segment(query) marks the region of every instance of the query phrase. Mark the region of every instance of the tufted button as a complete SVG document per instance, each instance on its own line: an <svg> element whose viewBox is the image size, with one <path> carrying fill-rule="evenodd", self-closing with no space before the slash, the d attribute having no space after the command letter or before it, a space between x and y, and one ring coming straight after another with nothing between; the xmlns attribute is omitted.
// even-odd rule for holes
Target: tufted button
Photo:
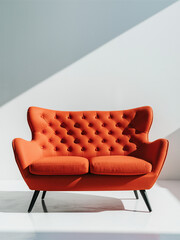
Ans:
<svg viewBox="0 0 180 240"><path fill-rule="evenodd" d="M74 126L76 128L80 128L80 124L79 123L75 123Z"/></svg>
<svg viewBox="0 0 180 240"><path fill-rule="evenodd" d="M88 142L91 143L94 141L91 139L89 139Z"/></svg>
<svg viewBox="0 0 180 240"><path fill-rule="evenodd" d="M54 118L57 119L59 119L59 116L56 114Z"/></svg>
<svg viewBox="0 0 180 240"><path fill-rule="evenodd" d="M87 148L83 147L82 146L81 151L85 151L86 149Z"/></svg>
<svg viewBox="0 0 180 240"><path fill-rule="evenodd" d="M128 118L127 114L123 114L122 118L127 119Z"/></svg>
<svg viewBox="0 0 180 240"><path fill-rule="evenodd" d="M42 130L42 133L45 134L46 132L46 130Z"/></svg>
<svg viewBox="0 0 180 240"><path fill-rule="evenodd" d="M56 134L54 135L58 135L59 133L60 132L56 130L54 133Z"/></svg>
<svg viewBox="0 0 180 240"><path fill-rule="evenodd" d="M86 119L85 115L83 113L82 119Z"/></svg>
<svg viewBox="0 0 180 240"><path fill-rule="evenodd" d="M41 149L45 149L46 147L47 146L43 145L42 144Z"/></svg>
<svg viewBox="0 0 180 240"><path fill-rule="evenodd" d="M121 127L121 123L119 121L116 125L116 127Z"/></svg>
<svg viewBox="0 0 180 240"><path fill-rule="evenodd" d="M97 130L95 132L96 135L99 135L100 132Z"/></svg>
<svg viewBox="0 0 180 240"><path fill-rule="evenodd" d="M52 141L51 137L48 141L51 142L52 142Z"/></svg>
<svg viewBox="0 0 180 240"><path fill-rule="evenodd" d="M51 127L54 125L51 123L47 124Z"/></svg>
<svg viewBox="0 0 180 240"><path fill-rule="evenodd" d="M111 147L110 146L109 151L113 151L113 147Z"/></svg>
<svg viewBox="0 0 180 240"><path fill-rule="evenodd" d="M102 139L102 143L104 143L108 141L106 139Z"/></svg>
<svg viewBox="0 0 180 240"><path fill-rule="evenodd" d="M93 127L93 124L91 123L90 122L88 126L90 127Z"/></svg>
<svg viewBox="0 0 180 240"><path fill-rule="evenodd" d="M128 151L129 149L130 148L126 145L123 147L123 151Z"/></svg>
<svg viewBox="0 0 180 240"><path fill-rule="evenodd" d="M69 135L73 135L73 131L71 130L70 130L66 133Z"/></svg>
<svg viewBox="0 0 180 240"><path fill-rule="evenodd" d="M113 133L113 131L111 130L107 133L110 135L114 134Z"/></svg>
<svg viewBox="0 0 180 240"><path fill-rule="evenodd" d="M72 150L72 147L69 147L68 146L67 151L72 152L73 148Z"/></svg>
<svg viewBox="0 0 180 240"><path fill-rule="evenodd" d="M45 119L43 118L45 117L44 114L43 115L42 113L41 118Z"/></svg>
<svg viewBox="0 0 180 240"><path fill-rule="evenodd" d="M101 149L98 147L96 147L95 151L99 151Z"/></svg>
<svg viewBox="0 0 180 240"><path fill-rule="evenodd" d="M86 135L87 133L84 129L81 133L81 135Z"/></svg>
<svg viewBox="0 0 180 240"><path fill-rule="evenodd" d="M66 124L63 122L59 125L63 128L66 128Z"/></svg>
<svg viewBox="0 0 180 240"><path fill-rule="evenodd" d="M68 119L72 119L72 115L70 114L69 113Z"/></svg>
<svg viewBox="0 0 180 240"><path fill-rule="evenodd" d="M55 147L54 150L55 151L59 151L59 147Z"/></svg>
<svg viewBox="0 0 180 240"><path fill-rule="evenodd" d="M60 142L62 143L66 143L66 139L64 138L62 138Z"/></svg>
<svg viewBox="0 0 180 240"><path fill-rule="evenodd" d="M80 141L77 137L74 141L75 145L76 144L80 143Z"/></svg>
<svg viewBox="0 0 180 240"><path fill-rule="evenodd" d="M95 119L99 119L99 115L97 114L96 113Z"/></svg>
<svg viewBox="0 0 180 240"><path fill-rule="evenodd" d="M118 138L117 140L116 138L116 142L119 143L122 141Z"/></svg>
<svg viewBox="0 0 180 240"><path fill-rule="evenodd" d="M103 122L102 127L106 127L106 125L108 124L104 123Z"/></svg>

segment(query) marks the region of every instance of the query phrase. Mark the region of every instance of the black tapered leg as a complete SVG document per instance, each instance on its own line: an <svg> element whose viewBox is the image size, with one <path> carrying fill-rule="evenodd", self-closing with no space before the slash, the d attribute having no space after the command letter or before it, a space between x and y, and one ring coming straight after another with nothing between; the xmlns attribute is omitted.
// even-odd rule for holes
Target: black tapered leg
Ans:
<svg viewBox="0 0 180 240"><path fill-rule="evenodd" d="M152 210L147 196L146 190L140 190L140 192L144 200L149 211L150 213Z"/></svg>
<svg viewBox="0 0 180 240"><path fill-rule="evenodd" d="M44 200L46 193L46 191L43 191L43 193L41 199Z"/></svg>
<svg viewBox="0 0 180 240"><path fill-rule="evenodd" d="M41 204L42 203L43 210L46 214L48 211L44 200L42 198Z"/></svg>
<svg viewBox="0 0 180 240"><path fill-rule="evenodd" d="M29 207L28 212L29 214L31 212L34 205L38 196L40 191L35 190L33 196Z"/></svg>
<svg viewBox="0 0 180 240"><path fill-rule="evenodd" d="M136 199L140 199L139 198L137 190L134 190L134 192Z"/></svg>

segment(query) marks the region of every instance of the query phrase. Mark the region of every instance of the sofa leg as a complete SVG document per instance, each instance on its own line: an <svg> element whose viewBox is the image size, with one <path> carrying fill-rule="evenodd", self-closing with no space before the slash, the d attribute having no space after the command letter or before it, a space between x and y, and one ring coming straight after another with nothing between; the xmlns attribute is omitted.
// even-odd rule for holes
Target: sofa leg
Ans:
<svg viewBox="0 0 180 240"><path fill-rule="evenodd" d="M46 193L46 191L43 191L43 193L41 199L44 200Z"/></svg>
<svg viewBox="0 0 180 240"><path fill-rule="evenodd" d="M150 213L152 210L150 204L148 200L148 199L147 195L146 190L140 190L140 192L144 200L149 211Z"/></svg>
<svg viewBox="0 0 180 240"><path fill-rule="evenodd" d="M136 199L140 199L139 198L137 190L134 190L134 192Z"/></svg>
<svg viewBox="0 0 180 240"><path fill-rule="evenodd" d="M41 204L42 202L42 207L44 212L47 213L48 211L44 200L42 198Z"/></svg>
<svg viewBox="0 0 180 240"><path fill-rule="evenodd" d="M35 190L33 196L29 207L28 212L29 214L31 212L35 203L40 191Z"/></svg>

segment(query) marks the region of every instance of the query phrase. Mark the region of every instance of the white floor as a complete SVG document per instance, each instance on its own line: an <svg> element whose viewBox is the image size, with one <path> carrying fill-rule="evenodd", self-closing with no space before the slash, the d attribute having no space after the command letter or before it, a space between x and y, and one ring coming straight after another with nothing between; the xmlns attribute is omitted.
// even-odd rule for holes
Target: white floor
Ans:
<svg viewBox="0 0 180 240"><path fill-rule="evenodd" d="M30 192L22 181L0 181L0 240L19 239L35 239L44 240L62 239L85 240L94 239L102 240L127 239L129 240L134 239L139 240L143 239L150 240L180 240L180 181L159 181L152 189L148 191L148 195L153 211L149 213L144 202L139 193L139 200L136 200L133 192L129 191L119 192L48 192L43 205L39 197L32 212L28 215L27 209L32 196L32 192Z"/></svg>

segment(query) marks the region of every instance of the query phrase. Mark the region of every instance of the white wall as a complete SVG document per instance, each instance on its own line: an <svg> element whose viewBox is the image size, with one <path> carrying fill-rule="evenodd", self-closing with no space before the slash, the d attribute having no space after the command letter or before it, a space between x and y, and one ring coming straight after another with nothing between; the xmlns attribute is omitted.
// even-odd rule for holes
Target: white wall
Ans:
<svg viewBox="0 0 180 240"><path fill-rule="evenodd" d="M180 18L180 1L174 4L113 40L109 42L90 54L58 73L29 90L5 105L0 110L0 143L1 149L0 166L0 179L14 179L21 178L14 159L11 147L11 142L13 138L18 137L30 139L30 133L26 119L26 111L29 106L36 106L61 110L107 110L124 109L147 105L153 106L154 112L154 121L150 135L150 140L168 136L172 139L170 143L169 156L163 170L161 177L168 179L180 179L180 168L178 147L174 148L173 137L175 132L176 142L180 140L180 135L178 130L180 126L180 43L180 30L179 26Z"/></svg>
<svg viewBox="0 0 180 240"><path fill-rule="evenodd" d="M11 0L7 1L0 1L0 105L4 104L28 89L34 86L58 71L63 69L104 44L170 5L178 0L130 0L126 1L122 0L115 1L103 0L43 0L31 0L27 1L17 0Z"/></svg>

